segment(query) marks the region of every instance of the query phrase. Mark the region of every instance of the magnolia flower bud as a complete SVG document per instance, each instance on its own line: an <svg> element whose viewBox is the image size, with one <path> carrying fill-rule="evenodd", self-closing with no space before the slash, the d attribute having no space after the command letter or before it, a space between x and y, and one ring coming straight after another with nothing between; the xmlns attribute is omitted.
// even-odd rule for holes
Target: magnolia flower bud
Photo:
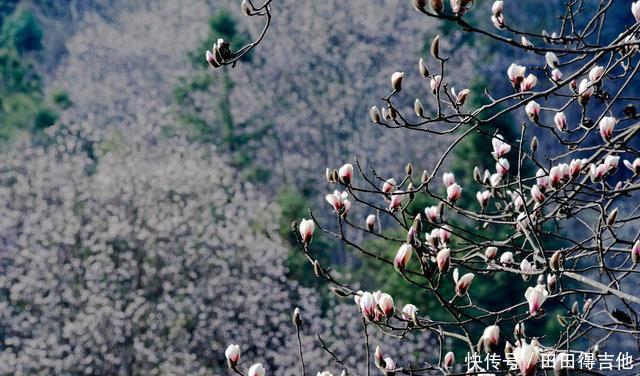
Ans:
<svg viewBox="0 0 640 376"><path fill-rule="evenodd" d="M398 250L396 255L394 259L394 267L399 271L405 269L411 257L412 253L412 246L409 244L403 244Z"/></svg>
<svg viewBox="0 0 640 376"><path fill-rule="evenodd" d="M491 246L489 247L487 247L485 251L485 256L487 260L492 260L496 257L498 249L497 247Z"/></svg>
<svg viewBox="0 0 640 376"><path fill-rule="evenodd" d="M420 100L418 99L416 99L414 103L414 110L417 116L419 117L423 117L424 113L424 109Z"/></svg>
<svg viewBox="0 0 640 376"><path fill-rule="evenodd" d="M591 308L593 303L592 299L590 298L588 298L583 304L583 313L586 315Z"/></svg>
<svg viewBox="0 0 640 376"><path fill-rule="evenodd" d="M373 231L376 219L376 216L373 214L369 214L371 215L368 215L365 222L366 222L366 226L369 231Z"/></svg>
<svg viewBox="0 0 640 376"><path fill-rule="evenodd" d="M439 251L438 252L436 256L436 261L438 269L441 273L445 273L448 271L450 263L450 249L448 248L444 248Z"/></svg>
<svg viewBox="0 0 640 376"><path fill-rule="evenodd" d="M211 67L216 68L220 66L220 64L218 60L216 58L215 54L210 52L208 49L205 54L206 59L208 63L209 63Z"/></svg>
<svg viewBox="0 0 640 376"><path fill-rule="evenodd" d="M507 71L507 75L513 86L517 90L519 90L520 85L524 78L525 70L526 72L526 67L512 63L509 67Z"/></svg>
<svg viewBox="0 0 640 376"><path fill-rule="evenodd" d="M252 12L249 5L246 0L243 0L241 4L241 10L245 15L250 16L252 15Z"/></svg>
<svg viewBox="0 0 640 376"><path fill-rule="evenodd" d="M395 179L391 178L390 178L383 183L382 190L384 193L388 194L390 193L395 189L396 183Z"/></svg>
<svg viewBox="0 0 640 376"><path fill-rule="evenodd" d="M390 317L393 315L394 311L394 303L392 297L388 294L383 292L378 300L378 306L379 306L382 313L385 317Z"/></svg>
<svg viewBox="0 0 640 376"><path fill-rule="evenodd" d="M600 134L603 140L606 141L610 141L612 137L614 128L617 122L615 118L610 116L606 116L601 119L599 123L599 128Z"/></svg>
<svg viewBox="0 0 640 376"><path fill-rule="evenodd" d="M526 38L527 37L523 36L521 38L521 44L525 47L529 48L534 47L533 43Z"/></svg>
<svg viewBox="0 0 640 376"><path fill-rule="evenodd" d="M395 120L397 113L394 107L388 106L386 109L389 119L390 120Z"/></svg>
<svg viewBox="0 0 640 376"><path fill-rule="evenodd" d="M376 304L375 300L373 296L370 292L366 292L362 294L359 300L360 309L365 319L370 320L375 317L375 310Z"/></svg>
<svg viewBox="0 0 640 376"><path fill-rule="evenodd" d="M404 192L400 190L397 190L391 194L391 198L388 210L395 213L401 206Z"/></svg>
<svg viewBox="0 0 640 376"><path fill-rule="evenodd" d="M251 366L247 374L249 376L265 376L265 370L261 363L258 363Z"/></svg>
<svg viewBox="0 0 640 376"><path fill-rule="evenodd" d="M525 337L525 324L522 322L520 322L516 324L514 328L514 336L516 339L520 339Z"/></svg>
<svg viewBox="0 0 640 376"><path fill-rule="evenodd" d="M503 141L503 136L497 133L492 139L492 146L493 150L491 154L497 160L509 153L511 149L511 145Z"/></svg>
<svg viewBox="0 0 640 376"><path fill-rule="evenodd" d="M429 180L429 176L427 170L423 170L421 177L421 182L422 184L426 184ZM639 160L640 162L640 159Z"/></svg>
<svg viewBox="0 0 640 376"><path fill-rule="evenodd" d="M567 120L565 115L563 112L559 112L555 114L554 118L554 122L557 129L561 131L565 131L567 127Z"/></svg>
<svg viewBox="0 0 640 376"><path fill-rule="evenodd" d="M551 73L551 79L555 82L557 83L561 81L563 76L562 72L559 69L555 68L557 69L553 69Z"/></svg>
<svg viewBox="0 0 640 376"><path fill-rule="evenodd" d="M537 123L539 118L540 109L540 105L537 102L533 101L529 101L526 106L525 110L528 116L531 120L532 121Z"/></svg>
<svg viewBox="0 0 640 376"><path fill-rule="evenodd" d="M323 276L323 270L318 260L314 260L313 262L313 266L314 274L319 278Z"/></svg>
<svg viewBox="0 0 640 376"><path fill-rule="evenodd" d="M442 367L448 370L451 369L455 361L455 357L453 352L450 351L446 353L444 357Z"/></svg>
<svg viewBox="0 0 640 376"><path fill-rule="evenodd" d="M447 198L449 202L454 203L460 198L463 189L456 183L453 184L447 187Z"/></svg>
<svg viewBox="0 0 640 376"><path fill-rule="evenodd" d="M495 163L496 172L502 175L507 175L509 171L510 166L509 161L505 158L501 158Z"/></svg>
<svg viewBox="0 0 640 376"><path fill-rule="evenodd" d="M475 276L473 273L468 273L459 278L458 277L459 273L457 267L453 273L453 277L455 284L455 291L457 296L462 296L466 295L471 284Z"/></svg>
<svg viewBox="0 0 640 376"><path fill-rule="evenodd" d="M590 81L594 82L598 82L602 77L604 74L604 67L600 66L594 66L590 71L588 76Z"/></svg>
<svg viewBox="0 0 640 376"><path fill-rule="evenodd" d="M407 176L411 176L413 171L413 167L411 163L410 162L406 164L405 171L405 172Z"/></svg>
<svg viewBox="0 0 640 376"><path fill-rule="evenodd" d="M228 366L231 369L235 369L239 361L240 357L240 349L239 345L235 344L231 344L226 348L225 352L225 356L227 360Z"/></svg>
<svg viewBox="0 0 640 376"><path fill-rule="evenodd" d="M374 361L375 365L379 368L385 368L386 365L384 359L383 355L379 346L376 346L376 349L374 355Z"/></svg>
<svg viewBox="0 0 640 376"><path fill-rule="evenodd" d="M444 183L445 187L448 187L455 183L455 178L454 174L449 172L445 172L442 177L443 185Z"/></svg>
<svg viewBox="0 0 640 376"><path fill-rule="evenodd" d="M636 175L640 175L640 158L636 158L633 162L627 161L629 160L624 160L624 165Z"/></svg>
<svg viewBox="0 0 640 376"><path fill-rule="evenodd" d="M413 317L415 316L417 312L417 308L415 305L411 304L407 304L403 307L402 311L402 315L403 319L409 321L413 321Z"/></svg>
<svg viewBox="0 0 640 376"><path fill-rule="evenodd" d="M439 35L436 35L436 36L433 40L430 48L431 54L434 58L439 59Z"/></svg>
<svg viewBox="0 0 640 376"><path fill-rule="evenodd" d="M379 124L381 120L381 116L379 111L377 107L376 106L372 106L369 111L369 114L371 119L373 123L378 124Z"/></svg>
<svg viewBox="0 0 640 376"><path fill-rule="evenodd" d="M300 311L298 307L297 306L294 310L292 317L292 321L293 323L296 327L300 327L302 324L302 320L300 315Z"/></svg>
<svg viewBox="0 0 640 376"><path fill-rule="evenodd" d="M451 233L448 226L444 226L438 230L438 237L440 241L444 244L448 243L450 239L451 235Z"/></svg>
<svg viewBox="0 0 640 376"><path fill-rule="evenodd" d="M477 192L476 195L477 200L482 208L486 208L489 199L491 195L491 192L487 190L481 192Z"/></svg>
<svg viewBox="0 0 640 376"><path fill-rule="evenodd" d="M573 303L570 311L573 315L577 315L579 313L578 302L576 301L574 302Z"/></svg>
<svg viewBox="0 0 640 376"><path fill-rule="evenodd" d="M580 97L580 102L583 106L587 104L590 98L593 94L594 90L592 83L587 80L588 79L583 79L580 83L579 87L578 88L578 93Z"/></svg>
<svg viewBox="0 0 640 376"><path fill-rule="evenodd" d="M541 307L548 295L547 291L543 285L538 285L534 288L529 286L525 293L525 298L529 304L529 311L532 316L536 316L540 310Z"/></svg>
<svg viewBox="0 0 640 376"><path fill-rule="evenodd" d="M444 7L443 2L442 0L430 0L429 2L432 9L437 13L443 12L442 11Z"/></svg>
<svg viewBox="0 0 640 376"><path fill-rule="evenodd" d="M537 78L534 74L529 74L522 82L520 86L520 91L523 92L529 91L531 90L536 86L537 82Z"/></svg>
<svg viewBox="0 0 640 376"><path fill-rule="evenodd" d="M545 58L547 65L553 69L557 68L559 64L559 61L557 56L552 52L548 52L545 54Z"/></svg>
<svg viewBox="0 0 640 376"><path fill-rule="evenodd" d="M612 226L615 222L617 218L618 212L618 208L615 208L609 215L607 218L606 222L608 226Z"/></svg>
<svg viewBox="0 0 640 376"><path fill-rule="evenodd" d="M400 91L401 89L402 81L404 76L404 72L394 72L391 77L391 85L394 91Z"/></svg>
<svg viewBox="0 0 640 376"><path fill-rule="evenodd" d="M422 77L427 78L430 74L430 73L423 59L421 58L420 57L419 64L419 71Z"/></svg>
<svg viewBox="0 0 640 376"><path fill-rule="evenodd" d="M556 271L560 270L561 266L561 257L562 255L560 251L556 251L552 256L549 261L549 265L551 269L551 270Z"/></svg>
<svg viewBox="0 0 640 376"><path fill-rule="evenodd" d="M310 243L311 240L315 229L315 225L312 219L302 219L299 225L299 232L303 242L306 244Z"/></svg>
<svg viewBox="0 0 640 376"><path fill-rule="evenodd" d="M538 147L538 139L535 135L532 140L530 146L530 148L533 154L534 153L537 151Z"/></svg>
<svg viewBox="0 0 640 376"><path fill-rule="evenodd" d="M483 345L485 353L491 353L496 352L500 337L500 330L497 325L493 325L485 328L485 329L481 338Z"/></svg>
<svg viewBox="0 0 640 376"><path fill-rule="evenodd" d="M640 263L640 240L639 240L635 242L631 250L631 258L634 265L636 265L639 261Z"/></svg>
<svg viewBox="0 0 640 376"><path fill-rule="evenodd" d="M545 196L544 194L540 189L538 185L533 185L531 189L531 194L535 202L540 203L541 203L545 200Z"/></svg>
<svg viewBox="0 0 640 376"><path fill-rule="evenodd" d="M542 274L538 276L537 280L537 284L539 285L543 285L545 284L545 280L544 275L543 276Z"/></svg>
<svg viewBox="0 0 640 376"><path fill-rule="evenodd" d="M552 274L548 274L547 277L547 288L550 293L552 293L556 291L557 283L557 279L556 275Z"/></svg>
<svg viewBox="0 0 640 376"><path fill-rule="evenodd" d="M455 91L452 87L452 91L454 94L455 99L456 97L456 104L460 106L462 106L465 102L467 98L470 93L470 89L464 89L458 93L456 94L455 95Z"/></svg>
<svg viewBox="0 0 640 376"><path fill-rule="evenodd" d="M514 264L514 260L513 253L509 251L505 252L500 256L500 263L504 266L510 266Z"/></svg>
<svg viewBox="0 0 640 376"><path fill-rule="evenodd" d="M502 14L503 10L503 1L501 0L496 0L492 5L492 9L491 7L492 13L493 15L497 15Z"/></svg>
<svg viewBox="0 0 640 376"><path fill-rule="evenodd" d="M424 210L427 220L433 223L437 222L439 215L437 206L433 206L429 207L426 207Z"/></svg>

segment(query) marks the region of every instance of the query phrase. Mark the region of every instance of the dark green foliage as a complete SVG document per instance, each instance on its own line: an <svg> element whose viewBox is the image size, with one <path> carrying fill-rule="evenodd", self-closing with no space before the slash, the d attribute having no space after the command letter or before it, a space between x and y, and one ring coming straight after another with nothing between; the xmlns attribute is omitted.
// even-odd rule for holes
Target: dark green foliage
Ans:
<svg viewBox="0 0 640 376"><path fill-rule="evenodd" d="M58 118L57 114L54 110L50 108L44 107L37 111L34 121L34 130L42 130L54 125Z"/></svg>
<svg viewBox="0 0 640 376"><path fill-rule="evenodd" d="M40 50L42 47L41 41L43 36L42 30L36 17L31 11L25 10L19 10L5 20L2 26L1 39L3 44L13 47L21 54L26 52Z"/></svg>
<svg viewBox="0 0 640 376"><path fill-rule="evenodd" d="M70 97L68 92L66 90L62 89L55 89L51 94L51 99L54 104L58 107L62 109L66 109L72 106L73 102Z"/></svg>

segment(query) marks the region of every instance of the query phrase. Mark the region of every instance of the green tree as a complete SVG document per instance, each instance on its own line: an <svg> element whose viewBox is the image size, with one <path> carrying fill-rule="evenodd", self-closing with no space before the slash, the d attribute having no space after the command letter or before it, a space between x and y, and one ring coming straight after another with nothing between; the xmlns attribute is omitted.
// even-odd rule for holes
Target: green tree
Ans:
<svg viewBox="0 0 640 376"><path fill-rule="evenodd" d="M13 47L21 54L26 52L40 50L42 47L41 40L42 42L43 33L36 16L30 10L18 10L6 19L2 26L1 38L3 45L8 45Z"/></svg>

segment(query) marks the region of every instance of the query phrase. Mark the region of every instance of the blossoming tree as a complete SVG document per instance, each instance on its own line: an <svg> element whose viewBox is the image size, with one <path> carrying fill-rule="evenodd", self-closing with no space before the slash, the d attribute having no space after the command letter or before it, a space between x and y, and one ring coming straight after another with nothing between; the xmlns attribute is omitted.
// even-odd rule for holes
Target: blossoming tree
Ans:
<svg viewBox="0 0 640 376"><path fill-rule="evenodd" d="M431 57L417 60L414 71L390 73L390 88L368 113L375 126L432 137L454 137L436 163L420 171L412 164L399 167L396 176L382 176L357 160L325 171L328 184L327 207L315 209L295 227L301 248L318 277L330 283L336 295L355 302L353 314L363 317L363 343L368 355L365 369L386 375L471 374L566 374L570 358L588 374L609 375L611 368L602 368L609 350L640 351L638 316L640 298L633 287L638 281L640 254L638 199L640 167L638 144L637 82L640 23L640 1L632 3L626 18L612 19L625 4L608 0L595 2L569 1L558 10L557 24L544 26L554 31L537 30L509 20L519 3L496 1L486 6L469 0L411 0L413 7L425 17L435 18L509 48L535 64L520 64L517 60L503 68L503 84L512 88L509 95L495 96L491 86L478 93L467 89L457 90L449 83L455 79L456 63L440 45L446 34L431 40ZM399 274L407 286L437 302L448 317L436 320L413 303L398 307L389 292L358 290L325 265L308 249L315 236L331 236L346 244L347 248L376 261L376 273ZM439 340L439 352L425 354L421 363L405 364L385 356L385 349L372 344L367 331L375 329L400 338L411 332L429 332ZM495 166L475 166L473 160L465 161L474 183L462 185L448 169L456 148L472 135L485 141L475 147L495 159ZM519 292L502 306L484 305L473 291L477 284L493 284L495 290L507 288ZM429 89L413 102L413 112L406 111L402 85L408 80L424 80ZM237 61L233 52L226 50L224 41L218 41L206 58L214 68ZM516 138L506 138L491 123L508 115L518 119ZM226 349L229 368L244 375L239 359L242 343ZM359 365L348 364L322 342L321 347L331 355L343 374L356 374ZM242 8L248 14L270 18L270 1L258 8L249 0L244 0ZM502 355L509 361L490 364L473 361L472 354ZM394 254L370 250L361 238L380 239ZM616 369L631 374L635 361L619 353ZM268 373L260 363L247 366L249 376L260 376ZM467 105L469 96L482 96L488 103L476 107ZM333 224L313 214L321 210L334 212ZM464 202L462 191L475 191L476 202ZM468 21L471 12L485 15L485 23ZM296 329L302 325L299 310L292 315ZM416 214L415 202L431 202ZM455 359L460 348L467 352L467 359ZM495 282L503 276L508 277L509 287ZM301 350L302 374L307 373L304 366L305 354ZM390 229L398 229L407 236L398 237Z"/></svg>

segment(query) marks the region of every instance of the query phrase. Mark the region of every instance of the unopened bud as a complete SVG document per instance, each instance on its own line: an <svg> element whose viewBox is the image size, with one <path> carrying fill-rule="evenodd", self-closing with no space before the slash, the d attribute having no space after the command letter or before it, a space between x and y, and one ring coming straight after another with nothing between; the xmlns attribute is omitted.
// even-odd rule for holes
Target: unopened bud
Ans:
<svg viewBox="0 0 640 376"><path fill-rule="evenodd" d="M534 136L531 142L530 148L531 148L532 153L535 153L537 151L538 147L538 138L535 136Z"/></svg>
<svg viewBox="0 0 640 376"><path fill-rule="evenodd" d="M583 313L586 315L591 308L593 303L592 299L590 298L589 298L584 302L583 307Z"/></svg>
<svg viewBox="0 0 640 376"><path fill-rule="evenodd" d="M378 124L379 124L381 120L381 116L379 111L377 107L376 106L372 106L369 111L370 117L373 123Z"/></svg>
<svg viewBox="0 0 640 376"><path fill-rule="evenodd" d="M422 225L421 216L420 214L417 214L414 218L412 226L418 234L421 233L422 229Z"/></svg>
<svg viewBox="0 0 640 376"><path fill-rule="evenodd" d="M607 224L608 226L612 226L615 222L617 218L618 212L618 208L615 208L609 215L607 219Z"/></svg>
<svg viewBox="0 0 640 376"><path fill-rule="evenodd" d="M424 115L424 109L422 104L420 100L418 99L416 99L414 103L414 110L417 116L419 117L423 117Z"/></svg>
<svg viewBox="0 0 640 376"><path fill-rule="evenodd" d="M576 300L572 305L571 309L571 313L574 315L577 315L579 312L579 308L578 303Z"/></svg>
<svg viewBox="0 0 640 376"><path fill-rule="evenodd" d="M252 15L251 10L246 0L243 0L241 4L241 10L245 15L250 16Z"/></svg>
<svg viewBox="0 0 640 376"><path fill-rule="evenodd" d="M293 314L292 319L293 324L297 327L299 327L302 325L302 321L299 308L296 307Z"/></svg>
<svg viewBox="0 0 640 376"><path fill-rule="evenodd" d="M397 113L394 107L389 106L388 108L387 106L388 117L389 115L390 120L395 120Z"/></svg>
<svg viewBox="0 0 640 376"><path fill-rule="evenodd" d="M422 77L427 78L430 74L430 73L427 67L422 58L420 58L419 63L419 71Z"/></svg>
<svg viewBox="0 0 640 376"><path fill-rule="evenodd" d="M429 180L429 176L427 170L423 170L421 177L421 182L422 184L426 184Z"/></svg>
<svg viewBox="0 0 640 376"><path fill-rule="evenodd" d="M323 273L322 267L321 266L317 260L316 259L313 263L314 274L318 277L322 277Z"/></svg>
<svg viewBox="0 0 640 376"><path fill-rule="evenodd" d="M344 297L348 296L348 293L347 293L343 290L339 288L335 287L331 287L330 290L336 295L340 297Z"/></svg>
<svg viewBox="0 0 640 376"><path fill-rule="evenodd" d="M396 91L401 91L402 83L404 75L404 72L394 72L391 77L391 85L393 90Z"/></svg>
<svg viewBox="0 0 640 376"><path fill-rule="evenodd" d="M437 35L433 40L431 46L431 53L433 57L438 59L439 57L439 35Z"/></svg>
<svg viewBox="0 0 640 376"><path fill-rule="evenodd" d="M442 0L430 0L430 5L434 12L439 13L443 11L444 5Z"/></svg>
<svg viewBox="0 0 640 376"><path fill-rule="evenodd" d="M407 176L411 176L413 171L413 167L411 163L410 162L406 165L405 170L405 172Z"/></svg>
<svg viewBox="0 0 640 376"><path fill-rule="evenodd" d="M549 267L550 265L551 270L556 271L560 270L562 261L561 258L562 255L560 251L556 251L552 256L549 262Z"/></svg>
<svg viewBox="0 0 640 376"><path fill-rule="evenodd" d="M476 182L481 183L482 181L482 176L480 170L477 166L475 166L473 172L473 177Z"/></svg>
<svg viewBox="0 0 640 376"><path fill-rule="evenodd" d="M331 183L334 182L332 178L332 171L328 168L326 168L325 171L325 177L327 181L327 182Z"/></svg>

